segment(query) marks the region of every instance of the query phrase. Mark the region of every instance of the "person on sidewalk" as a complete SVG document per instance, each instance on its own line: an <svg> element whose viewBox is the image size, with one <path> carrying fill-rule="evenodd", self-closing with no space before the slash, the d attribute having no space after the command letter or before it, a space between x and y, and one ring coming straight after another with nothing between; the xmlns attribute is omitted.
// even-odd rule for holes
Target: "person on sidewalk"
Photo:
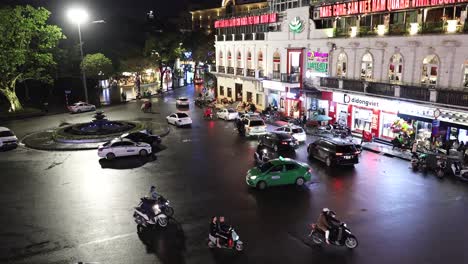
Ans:
<svg viewBox="0 0 468 264"><path fill-rule="evenodd" d="M417 155L418 144L418 140L415 140L412 146L412 151L411 151L413 156L416 157Z"/></svg>

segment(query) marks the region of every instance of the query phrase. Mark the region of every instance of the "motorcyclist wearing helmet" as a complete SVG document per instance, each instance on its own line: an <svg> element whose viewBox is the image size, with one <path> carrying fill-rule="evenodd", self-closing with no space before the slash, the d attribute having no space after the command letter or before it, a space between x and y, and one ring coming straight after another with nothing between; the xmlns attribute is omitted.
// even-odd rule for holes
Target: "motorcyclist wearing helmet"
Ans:
<svg viewBox="0 0 468 264"><path fill-rule="evenodd" d="M204 116L206 117L210 117L212 114L212 109L209 107L207 107L204 112Z"/></svg>
<svg viewBox="0 0 468 264"><path fill-rule="evenodd" d="M324 231L326 243L330 245L329 240L330 229L332 229L338 226L339 226L339 222L336 218L336 214L334 212L327 208L323 208L321 213L317 221L317 227Z"/></svg>
<svg viewBox="0 0 468 264"><path fill-rule="evenodd" d="M159 195L156 190L156 187L151 185L150 190L147 196L146 197L151 200L156 201L158 200L159 196Z"/></svg>

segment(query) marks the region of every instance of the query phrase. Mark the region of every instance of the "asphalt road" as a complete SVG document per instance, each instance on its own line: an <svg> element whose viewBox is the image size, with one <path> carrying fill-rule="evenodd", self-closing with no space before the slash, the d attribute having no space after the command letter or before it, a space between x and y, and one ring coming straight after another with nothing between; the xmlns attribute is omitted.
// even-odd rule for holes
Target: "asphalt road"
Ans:
<svg viewBox="0 0 468 264"><path fill-rule="evenodd" d="M449 178L442 181L431 175L426 176L410 171L408 162L368 152L362 153L360 163L353 168L328 168L316 161L307 161L305 145L296 151L296 159L308 162L313 170L313 180L303 188L289 187L271 188L263 192L250 189L245 185L245 172L254 165L252 157L256 147L256 140L246 140L237 135L233 123L220 120L208 121L202 119L202 110L191 104L189 111L195 123L191 128L173 128L168 136L162 138L165 148L157 153L155 158L124 158L113 161L99 160L96 151L54 152L32 150L21 147L14 150L0 153L0 208L0 263L75 263L79 262L122 263L338 263L374 264L379 263L462 263L468 259L466 247L468 212L468 186ZM167 230L148 232L139 237L132 216L133 208L152 185L156 185L159 191L170 200L175 209L174 219ZM315 222L322 207L333 208L341 220L345 221L359 240L359 246L353 251L333 246L316 247L307 238L309 223ZM111 119L132 119L162 121L165 116L175 110L175 95L193 96L196 92L192 86L167 95L164 99L153 99L153 114L144 114L139 111L139 103L133 102L124 105L109 107L104 110ZM227 250L209 250L206 246L209 218L214 215L223 215L234 225L245 244L245 251L240 254ZM56 126L62 122L75 122L89 120L91 113L75 115L64 114L16 121L1 125L9 126L21 137L36 131Z"/></svg>

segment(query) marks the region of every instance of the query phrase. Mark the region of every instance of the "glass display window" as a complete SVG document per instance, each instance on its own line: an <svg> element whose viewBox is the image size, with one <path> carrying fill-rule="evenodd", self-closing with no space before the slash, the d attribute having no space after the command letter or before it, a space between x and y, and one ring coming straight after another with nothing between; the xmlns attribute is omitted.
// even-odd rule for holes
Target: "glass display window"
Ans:
<svg viewBox="0 0 468 264"><path fill-rule="evenodd" d="M342 52L342 53L339 54L337 62L337 74L336 72L337 77L345 78L346 77L347 69L347 58L346 54Z"/></svg>
<svg viewBox="0 0 468 264"><path fill-rule="evenodd" d="M401 83L402 79L403 65L403 59L401 55L402 54L395 54L391 57L389 67L389 81L395 83Z"/></svg>
<svg viewBox="0 0 468 264"><path fill-rule="evenodd" d="M365 109L356 107L353 107L353 130L364 131L362 130L366 131L371 132L372 116L372 110Z"/></svg>
<svg viewBox="0 0 468 264"><path fill-rule="evenodd" d="M361 66L361 72L360 76L362 80L372 80L373 76L373 60L372 55L368 52L363 56Z"/></svg>
<svg viewBox="0 0 468 264"><path fill-rule="evenodd" d="M381 117L380 121L381 129L380 135L384 138L391 139L396 138L397 134L393 132L392 126L393 124L398 118L397 114L391 113L387 113L382 111L381 113Z"/></svg>
<svg viewBox="0 0 468 264"><path fill-rule="evenodd" d="M421 84L424 85L437 85L438 79L438 74L439 60L437 56L435 55L429 55L423 60L423 64L421 80Z"/></svg>

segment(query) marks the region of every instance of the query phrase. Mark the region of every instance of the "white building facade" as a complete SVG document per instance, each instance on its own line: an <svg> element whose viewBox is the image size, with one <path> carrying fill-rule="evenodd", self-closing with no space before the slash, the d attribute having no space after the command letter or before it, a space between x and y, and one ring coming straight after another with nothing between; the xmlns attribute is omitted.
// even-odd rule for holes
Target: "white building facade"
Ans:
<svg viewBox="0 0 468 264"><path fill-rule="evenodd" d="M276 106L287 116L298 117L311 111L320 109L322 114L329 115L335 121L345 116L348 126L355 126L357 133L367 130L378 137L384 134L382 128L402 116L430 124L426 126L429 130L438 125L448 140L453 129L459 138L468 139L468 52L467 4L462 1L429 2L425 1L403 1L401 6L395 6L395 0L380 1L381 5L372 5L361 7L363 1L308 6L302 1L296 1L295 5L287 6L290 1L272 0L269 8L261 13L226 19L217 25L216 54L219 98L228 97L238 101L252 101L261 110L269 104ZM413 107L403 107L399 109L379 109L359 112L350 102L340 107L340 102L335 102L343 93L368 98L374 98L386 106L412 103ZM317 93L310 87L315 87L322 91L322 97L317 99ZM251 16L270 14L269 18L255 19ZM359 122L354 116L362 116ZM386 134L389 138L394 135Z"/></svg>

